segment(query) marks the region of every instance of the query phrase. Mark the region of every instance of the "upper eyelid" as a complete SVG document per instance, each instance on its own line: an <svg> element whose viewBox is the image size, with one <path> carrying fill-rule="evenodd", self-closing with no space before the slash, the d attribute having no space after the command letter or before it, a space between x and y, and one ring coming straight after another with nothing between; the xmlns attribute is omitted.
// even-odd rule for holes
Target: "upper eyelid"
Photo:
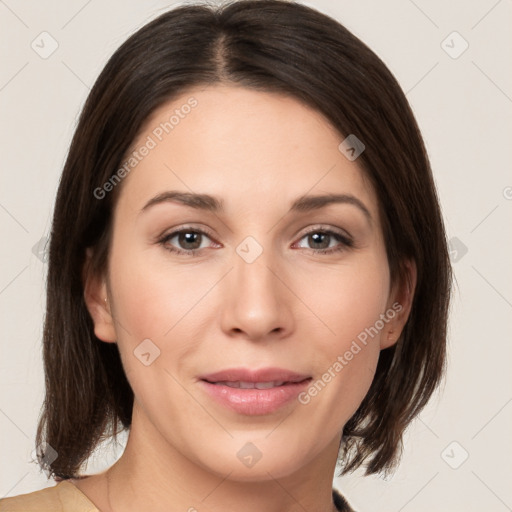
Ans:
<svg viewBox="0 0 512 512"><path fill-rule="evenodd" d="M206 235L210 238L215 239L215 237L211 231L207 229L190 226L182 226L184 227L173 228L170 232L165 232L157 239L167 239L175 236L183 232L198 232Z"/></svg>
<svg viewBox="0 0 512 512"><path fill-rule="evenodd" d="M327 232L333 234L334 234L347 238L352 239L352 235L351 235L345 230L344 229L327 226L314 226L310 229L309 229L305 232L303 232L301 237L305 236L311 233L323 231L323 232Z"/></svg>

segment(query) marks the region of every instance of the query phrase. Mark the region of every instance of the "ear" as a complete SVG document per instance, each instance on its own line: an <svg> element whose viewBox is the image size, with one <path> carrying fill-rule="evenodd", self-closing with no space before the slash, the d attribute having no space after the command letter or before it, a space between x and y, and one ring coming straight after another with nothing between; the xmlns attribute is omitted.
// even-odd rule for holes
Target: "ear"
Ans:
<svg viewBox="0 0 512 512"><path fill-rule="evenodd" d="M389 319L382 333L380 345L381 350L387 348L395 344L398 340L409 317L415 292L417 280L417 268L415 262L411 260L405 260L405 274L403 278L398 280L392 287L387 306L386 315Z"/></svg>
<svg viewBox="0 0 512 512"><path fill-rule="evenodd" d="M110 306L108 302L107 289L106 281L104 277L96 274L92 268L91 261L93 252L90 247L86 249L86 259L82 273L82 280L84 288L84 298L88 311L92 318L94 325L94 333L100 340L112 343L116 343L116 333Z"/></svg>

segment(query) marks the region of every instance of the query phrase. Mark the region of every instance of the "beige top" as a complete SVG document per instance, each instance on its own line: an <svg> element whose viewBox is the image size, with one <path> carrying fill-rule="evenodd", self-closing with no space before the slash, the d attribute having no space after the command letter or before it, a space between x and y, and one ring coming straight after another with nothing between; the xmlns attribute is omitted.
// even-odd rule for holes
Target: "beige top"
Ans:
<svg viewBox="0 0 512 512"><path fill-rule="evenodd" d="M73 484L66 479L53 486L30 493L2 499L0 499L0 512L100 512L98 508ZM340 494L335 490L333 490L333 496L336 506L340 512L351 512L352 509Z"/></svg>
<svg viewBox="0 0 512 512"><path fill-rule="evenodd" d="M73 484L64 480L53 486L27 494L1 499L0 502L0 512L100 512L92 502Z"/></svg>

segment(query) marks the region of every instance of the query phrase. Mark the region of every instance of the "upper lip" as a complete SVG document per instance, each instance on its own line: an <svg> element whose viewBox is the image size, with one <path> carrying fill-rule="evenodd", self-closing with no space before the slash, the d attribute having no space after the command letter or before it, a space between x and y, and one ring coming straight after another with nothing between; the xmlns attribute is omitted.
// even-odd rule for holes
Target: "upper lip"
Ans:
<svg viewBox="0 0 512 512"><path fill-rule="evenodd" d="M285 369L269 367L255 370L244 368L231 368L208 374L200 376L200 379L210 382L255 382L253 383L264 382L280 381L287 382L300 382L310 377L310 376Z"/></svg>

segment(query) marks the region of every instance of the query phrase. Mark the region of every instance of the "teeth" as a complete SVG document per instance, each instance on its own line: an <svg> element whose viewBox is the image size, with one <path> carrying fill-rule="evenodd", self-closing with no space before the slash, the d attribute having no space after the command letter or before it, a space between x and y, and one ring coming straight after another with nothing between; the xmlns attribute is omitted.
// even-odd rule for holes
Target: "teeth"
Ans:
<svg viewBox="0 0 512 512"><path fill-rule="evenodd" d="M248 382L240 381L232 382L224 381L220 381L215 383L215 384L219 385L223 385L234 388L247 389L269 389L275 387L282 386L284 383L284 381L278 381L260 382L254 383L256 382Z"/></svg>
<svg viewBox="0 0 512 512"><path fill-rule="evenodd" d="M260 383L255 383L255 385L256 389L267 389L280 385L279 383L269 382L258 382Z"/></svg>

